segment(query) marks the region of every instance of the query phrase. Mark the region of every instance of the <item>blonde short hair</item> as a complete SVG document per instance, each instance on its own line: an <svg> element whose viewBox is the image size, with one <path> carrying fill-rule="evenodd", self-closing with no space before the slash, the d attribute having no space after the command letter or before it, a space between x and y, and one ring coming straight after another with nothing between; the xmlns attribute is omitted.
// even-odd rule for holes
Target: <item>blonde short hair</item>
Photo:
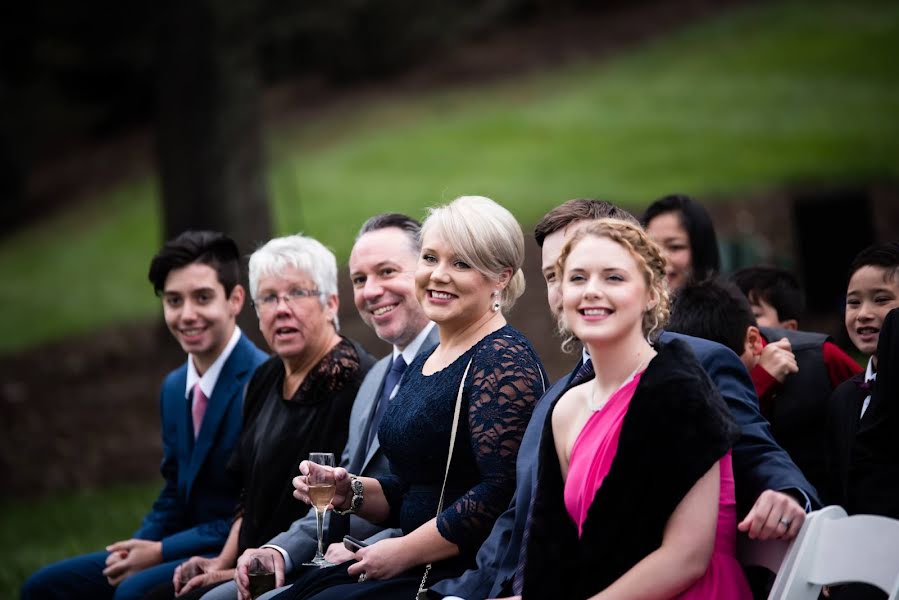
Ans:
<svg viewBox="0 0 899 600"><path fill-rule="evenodd" d="M645 337L650 341L654 341L668 321L670 313L670 301L666 279L666 259L661 249L646 233L642 228L629 222L617 219L606 218L590 222L581 226L564 245L556 264L557 273L562 277L566 261L575 247L588 236L607 238L627 249L634 258L640 271L642 271L647 288L657 299L657 303L643 313L642 330ZM560 313L559 322L559 331L567 338L563 344L563 350L570 346L573 336Z"/></svg>
<svg viewBox="0 0 899 600"><path fill-rule="evenodd" d="M524 238L520 225L509 211L491 199L481 196L461 196L446 205L429 209L421 231L422 239L429 233L434 233L444 240L462 260L490 279L496 280L504 271L511 270L512 275L506 287L501 291L498 299L504 312L511 308L525 290L525 279L521 269L524 259Z"/></svg>

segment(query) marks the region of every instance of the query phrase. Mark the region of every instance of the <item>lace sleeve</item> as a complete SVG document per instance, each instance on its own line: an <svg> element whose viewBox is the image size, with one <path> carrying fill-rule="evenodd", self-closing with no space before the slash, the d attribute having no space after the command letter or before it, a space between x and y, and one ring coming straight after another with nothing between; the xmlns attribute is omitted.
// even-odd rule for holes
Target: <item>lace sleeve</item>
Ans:
<svg viewBox="0 0 899 600"><path fill-rule="evenodd" d="M497 517L508 505L515 487L515 464L521 440L535 405L543 393L546 376L541 363L525 339L503 336L494 339L477 353L471 368L467 419L469 442L479 473L479 482L441 512L437 520L438 529L443 537L458 545L463 552L476 551L489 533Z"/></svg>

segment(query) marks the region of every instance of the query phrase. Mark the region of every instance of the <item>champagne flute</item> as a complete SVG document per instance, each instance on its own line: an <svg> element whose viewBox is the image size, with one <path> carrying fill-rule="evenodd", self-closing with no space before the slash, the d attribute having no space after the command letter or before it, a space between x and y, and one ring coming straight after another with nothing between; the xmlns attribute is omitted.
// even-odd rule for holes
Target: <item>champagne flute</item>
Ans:
<svg viewBox="0 0 899 600"><path fill-rule="evenodd" d="M269 591L275 589L276 579L273 558L269 553L263 552L253 553L248 566L249 591L251 596L254 600Z"/></svg>
<svg viewBox="0 0 899 600"><path fill-rule="evenodd" d="M335 460L333 453L312 452L309 456L309 462L313 464L310 468L307 478L307 483L309 487L309 495L316 513L318 542L316 554L312 561L303 564L307 566L329 567L335 565L324 558L323 543L323 522L325 512L333 499L336 489L336 483L334 475Z"/></svg>

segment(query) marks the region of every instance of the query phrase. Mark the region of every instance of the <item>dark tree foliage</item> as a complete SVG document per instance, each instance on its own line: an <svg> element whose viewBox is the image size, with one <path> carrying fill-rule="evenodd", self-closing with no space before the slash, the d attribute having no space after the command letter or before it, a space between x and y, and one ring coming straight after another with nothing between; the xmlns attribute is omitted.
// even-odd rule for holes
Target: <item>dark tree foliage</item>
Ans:
<svg viewBox="0 0 899 600"><path fill-rule="evenodd" d="M0 236L55 202L51 194L66 198L67 190L34 185L33 166L77 151L84 144L108 139L138 127L150 127L156 134L157 164L162 182L165 236L196 225L228 230L247 249L270 234L270 225L264 188L259 95L266 85L308 74L318 74L335 83L346 83L398 73L467 37L483 33L506 22L547 10L546 0L332 0L328 2L295 2L287 0L176 0L122 2L111 0L39 0L16 5L16 17L0 18L0 191L5 199L0 210Z"/></svg>

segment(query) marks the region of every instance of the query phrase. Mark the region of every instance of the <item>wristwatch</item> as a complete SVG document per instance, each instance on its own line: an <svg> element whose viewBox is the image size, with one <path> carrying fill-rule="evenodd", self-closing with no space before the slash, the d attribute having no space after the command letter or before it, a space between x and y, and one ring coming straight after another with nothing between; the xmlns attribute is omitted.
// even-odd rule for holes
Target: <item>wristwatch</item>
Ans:
<svg viewBox="0 0 899 600"><path fill-rule="evenodd" d="M335 507L333 510L336 514L342 515L355 514L362 506L364 498L364 485L361 479L356 476L357 475L350 474L350 485L353 495L351 499L349 508L345 510L341 510Z"/></svg>

